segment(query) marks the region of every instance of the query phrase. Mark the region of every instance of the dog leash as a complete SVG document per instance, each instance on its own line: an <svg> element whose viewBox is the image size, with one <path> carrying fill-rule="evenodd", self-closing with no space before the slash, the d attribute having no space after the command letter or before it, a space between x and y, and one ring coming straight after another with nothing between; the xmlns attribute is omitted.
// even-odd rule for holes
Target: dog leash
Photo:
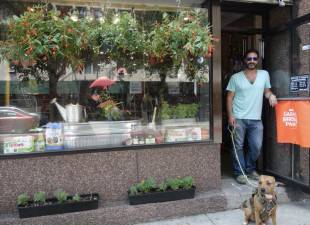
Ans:
<svg viewBox="0 0 310 225"><path fill-rule="evenodd" d="M230 133L231 138L234 150L235 155L240 169L243 175L244 176L245 176L247 183L251 186L255 188L259 187L258 186L258 185L253 183L250 181L242 168L237 152L235 145L234 138L235 131L235 127L228 125L228 130Z"/></svg>

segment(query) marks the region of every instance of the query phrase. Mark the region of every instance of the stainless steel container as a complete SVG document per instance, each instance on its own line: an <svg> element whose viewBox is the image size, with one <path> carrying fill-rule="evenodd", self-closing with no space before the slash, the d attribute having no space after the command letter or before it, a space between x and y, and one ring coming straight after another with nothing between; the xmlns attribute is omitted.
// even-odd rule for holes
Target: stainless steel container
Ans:
<svg viewBox="0 0 310 225"><path fill-rule="evenodd" d="M64 140L65 146L69 149L89 148L93 148L113 146L121 146L126 139L130 138L130 134L132 130L132 128L141 125L141 120L131 120L127 121L95 121L84 123L64 123Z"/></svg>

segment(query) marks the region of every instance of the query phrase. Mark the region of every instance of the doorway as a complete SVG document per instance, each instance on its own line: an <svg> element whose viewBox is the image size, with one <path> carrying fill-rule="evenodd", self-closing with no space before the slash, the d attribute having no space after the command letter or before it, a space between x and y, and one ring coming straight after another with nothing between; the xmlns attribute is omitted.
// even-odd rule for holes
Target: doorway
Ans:
<svg viewBox="0 0 310 225"><path fill-rule="evenodd" d="M223 120L222 126L222 136L223 138L221 152L222 177L232 177L231 154L231 147L232 149L230 133L227 128L228 126L226 111L226 88L230 78L233 74L243 70L243 56L246 51L251 48L256 48L259 52L261 57L258 67L262 68L262 60L264 57L264 44L262 38L262 26L263 16L258 14L248 13L244 12L222 11L221 15L222 27L221 33L222 55L221 63L222 67L222 86L223 112L222 116Z"/></svg>

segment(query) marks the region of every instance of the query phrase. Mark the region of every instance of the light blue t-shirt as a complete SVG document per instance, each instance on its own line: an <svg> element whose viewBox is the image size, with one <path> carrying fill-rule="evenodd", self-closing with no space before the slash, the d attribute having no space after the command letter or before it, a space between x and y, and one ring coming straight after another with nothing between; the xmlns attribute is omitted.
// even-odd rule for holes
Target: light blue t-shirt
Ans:
<svg viewBox="0 0 310 225"><path fill-rule="evenodd" d="M247 79L243 71L237 73L233 75L230 79L226 90L234 92L233 105L232 112L235 118L240 119L245 119L260 120L261 118L264 90L266 88L271 88L270 81L269 73L264 70L257 70L257 75L255 80L253 84Z"/></svg>

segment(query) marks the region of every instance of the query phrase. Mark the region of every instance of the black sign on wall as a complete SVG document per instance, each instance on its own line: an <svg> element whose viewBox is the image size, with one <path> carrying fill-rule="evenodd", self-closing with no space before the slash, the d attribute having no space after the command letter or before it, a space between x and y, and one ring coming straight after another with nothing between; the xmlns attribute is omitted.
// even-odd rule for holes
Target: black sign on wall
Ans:
<svg viewBox="0 0 310 225"><path fill-rule="evenodd" d="M295 96L309 96L310 88L310 74L304 74L302 75L292 76L290 80L290 93Z"/></svg>

